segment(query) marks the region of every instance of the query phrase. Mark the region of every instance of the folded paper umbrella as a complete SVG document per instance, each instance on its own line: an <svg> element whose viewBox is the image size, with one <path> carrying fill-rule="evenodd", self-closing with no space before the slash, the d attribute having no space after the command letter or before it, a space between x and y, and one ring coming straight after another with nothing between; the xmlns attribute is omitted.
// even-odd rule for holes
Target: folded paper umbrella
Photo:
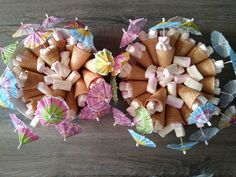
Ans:
<svg viewBox="0 0 236 177"><path fill-rule="evenodd" d="M60 18L52 16L48 16L48 14L46 14L46 17L42 23L40 27L40 28L44 29L48 29L54 27L55 25L64 21L64 18Z"/></svg>
<svg viewBox="0 0 236 177"><path fill-rule="evenodd" d="M2 88L0 86L0 105L1 107L10 109L15 110L14 105L11 103L10 98L8 94L8 92L7 92Z"/></svg>
<svg viewBox="0 0 236 177"><path fill-rule="evenodd" d="M167 148L175 150L182 151L185 156L186 152L186 151L190 149L198 143L199 142L186 142L188 143L174 144L169 144L166 146Z"/></svg>
<svg viewBox="0 0 236 177"><path fill-rule="evenodd" d="M140 145L148 147L155 148L156 146L156 144L152 141L144 136L137 133L130 129L128 129L129 132L131 136L132 136L136 143L136 147L138 147Z"/></svg>
<svg viewBox="0 0 236 177"><path fill-rule="evenodd" d="M201 129L195 132L190 135L189 140L194 141L204 141L206 145L208 145L208 141L216 135L219 131L219 129L215 127L211 127L213 128L209 128Z"/></svg>
<svg viewBox="0 0 236 177"><path fill-rule="evenodd" d="M59 97L47 96L37 102L37 108L35 112L35 117L39 119L42 125L53 125L58 124L64 120L65 119L66 119L69 114L69 108L65 101Z"/></svg>
<svg viewBox="0 0 236 177"><path fill-rule="evenodd" d="M11 120L15 128L14 132L19 128L27 128L26 124L22 121L14 114L9 114Z"/></svg>
<svg viewBox="0 0 236 177"><path fill-rule="evenodd" d="M182 23L179 27L179 28L183 29L183 30L191 33L195 35L202 35L198 27L193 21L193 18L192 21Z"/></svg>
<svg viewBox="0 0 236 177"><path fill-rule="evenodd" d="M5 65L6 64L7 64L11 58L12 55L19 43L17 40L16 42L15 42L4 47L2 46L0 46L0 50L2 59Z"/></svg>
<svg viewBox="0 0 236 177"><path fill-rule="evenodd" d="M95 71L101 75L108 75L108 73L112 72L114 63L114 57L113 57L111 52L106 49L101 50L103 51L98 51L95 55L95 59L93 61L94 67Z"/></svg>
<svg viewBox="0 0 236 177"><path fill-rule="evenodd" d="M104 81L101 82L93 84L95 85L89 90L87 97L87 103L90 109L92 109L96 111L98 111L107 105L109 105L110 101L112 98L112 96L111 85L110 85Z"/></svg>
<svg viewBox="0 0 236 177"><path fill-rule="evenodd" d="M220 106L223 108L227 107L234 99L236 95L236 80L232 80L230 81L224 85L220 95Z"/></svg>
<svg viewBox="0 0 236 177"><path fill-rule="evenodd" d="M64 141L66 141L66 138L77 135L78 134L82 133L82 129L78 124L67 121L64 121L59 124L55 125L55 127L60 134L64 137Z"/></svg>
<svg viewBox="0 0 236 177"><path fill-rule="evenodd" d="M0 78L0 87L6 91L9 95L9 96L16 97L18 96L18 87L17 89L16 84L17 82L15 77L9 68L7 67L4 71L1 77Z"/></svg>
<svg viewBox="0 0 236 177"><path fill-rule="evenodd" d="M24 128L22 127L18 128L17 127L17 131L19 136L19 143L20 143L18 147L19 150L21 146L25 144L28 144L39 139L39 136L27 127Z"/></svg>
<svg viewBox="0 0 236 177"><path fill-rule="evenodd" d="M151 134L153 131L153 125L152 120L149 113L145 107L139 106L141 107L138 107L135 111L135 115L137 119L136 127L137 131L138 131L143 134Z"/></svg>
<svg viewBox="0 0 236 177"><path fill-rule="evenodd" d="M116 76L120 73L124 66L128 61L130 57L129 58L129 54L128 52L124 52L115 57L114 62L112 74L112 76Z"/></svg>
<svg viewBox="0 0 236 177"><path fill-rule="evenodd" d="M230 55L230 61L226 62L225 63L225 64L230 63L232 63L233 68L235 76L236 74L236 54L231 48Z"/></svg>
<svg viewBox="0 0 236 177"><path fill-rule="evenodd" d="M113 117L115 121L113 125L114 126L118 125L131 127L134 126L134 123L121 111L116 108L113 107L112 109L113 115Z"/></svg>
<svg viewBox="0 0 236 177"><path fill-rule="evenodd" d="M85 28L71 29L70 30L70 34L74 37L80 42L86 45L87 46L92 47L94 46L93 39L93 35L90 31L87 26Z"/></svg>
<svg viewBox="0 0 236 177"><path fill-rule="evenodd" d="M220 113L222 116L220 121L219 122L219 128L221 129L229 127L231 125L236 123L236 110L235 106L231 106L227 108L224 113Z"/></svg>
<svg viewBox="0 0 236 177"><path fill-rule="evenodd" d="M38 30L40 26L40 24L25 24L22 22L21 21L21 25L20 28L11 36L14 38L20 37L31 34L34 30Z"/></svg>
<svg viewBox="0 0 236 177"><path fill-rule="evenodd" d="M70 21L66 24L65 28L70 29L74 29L85 28L86 25L82 22L78 20L77 16L75 19L75 20Z"/></svg>
<svg viewBox="0 0 236 177"><path fill-rule="evenodd" d="M130 23L128 27L127 31L126 31L123 29L122 28L123 34L120 44L120 48L122 48L128 45L134 41L139 35L139 34L144 26L146 25L147 21L148 20L144 18L140 18L140 19L131 20L131 18L129 21Z"/></svg>

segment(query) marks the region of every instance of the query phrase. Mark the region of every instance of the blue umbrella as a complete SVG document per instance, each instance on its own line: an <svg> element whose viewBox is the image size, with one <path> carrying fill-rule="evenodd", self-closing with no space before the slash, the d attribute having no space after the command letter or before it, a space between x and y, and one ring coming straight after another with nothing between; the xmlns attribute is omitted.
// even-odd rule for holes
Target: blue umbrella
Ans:
<svg viewBox="0 0 236 177"><path fill-rule="evenodd" d="M220 99L220 105L222 108L226 108L234 99L236 95L236 80L232 80L230 81L223 86L223 88L221 92Z"/></svg>
<svg viewBox="0 0 236 177"><path fill-rule="evenodd" d="M235 76L236 74L236 54L235 53L231 48L230 53L230 61L231 59L230 63L231 61L233 68ZM227 62L226 61L226 63L227 63Z"/></svg>
<svg viewBox="0 0 236 177"><path fill-rule="evenodd" d="M175 150L182 151L184 155L185 153L186 155L186 150L189 150L190 149L198 143L199 142L186 142L188 143L185 143L181 144L183 143L179 144L169 144L165 147Z"/></svg>
<svg viewBox="0 0 236 177"><path fill-rule="evenodd" d="M86 45L87 46L92 47L94 46L93 39L93 34L88 30L87 25L85 28L71 29L70 30L70 34L74 37L80 42Z"/></svg>
<svg viewBox="0 0 236 177"><path fill-rule="evenodd" d="M5 90L0 87L0 105L1 107L10 109L15 110L14 106L11 102L8 94Z"/></svg>
<svg viewBox="0 0 236 177"><path fill-rule="evenodd" d="M155 148L156 146L156 144L152 141L144 136L141 135L137 133L130 129L128 129L129 132L133 138L136 142L136 146L138 147L140 145L148 147Z"/></svg>
<svg viewBox="0 0 236 177"><path fill-rule="evenodd" d="M162 21L164 22L161 22L154 26L149 29L150 30L157 30L159 29L170 28L178 27L182 24L179 22L172 22L166 21L168 22Z"/></svg>

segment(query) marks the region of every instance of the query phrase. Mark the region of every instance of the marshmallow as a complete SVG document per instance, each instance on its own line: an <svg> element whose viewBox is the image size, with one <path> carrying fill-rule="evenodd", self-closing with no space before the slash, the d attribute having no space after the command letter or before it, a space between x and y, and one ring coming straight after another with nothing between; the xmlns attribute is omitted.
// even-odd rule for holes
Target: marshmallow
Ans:
<svg viewBox="0 0 236 177"><path fill-rule="evenodd" d="M43 73L43 72L45 68L45 62L44 61L40 56L37 60L37 71L41 73Z"/></svg>
<svg viewBox="0 0 236 177"><path fill-rule="evenodd" d="M157 78L153 77L154 78L150 78L148 79L147 92L154 94L156 91L158 80Z"/></svg>
<svg viewBox="0 0 236 177"><path fill-rule="evenodd" d="M130 53L130 54L136 58L141 59L142 55L142 50L140 50L140 46L141 45L135 44L137 45L128 45L126 49L126 51ZM144 46L142 47L141 48L144 49L142 48L146 46Z"/></svg>
<svg viewBox="0 0 236 177"><path fill-rule="evenodd" d="M149 30L148 35L149 40L150 39L157 38L158 34L157 30Z"/></svg>
<svg viewBox="0 0 236 177"><path fill-rule="evenodd" d="M153 65L151 65L146 69L145 74L145 78L152 78L156 76L157 67Z"/></svg>
<svg viewBox="0 0 236 177"><path fill-rule="evenodd" d="M20 64L20 62L15 59L13 59L12 62L13 66L19 66Z"/></svg>
<svg viewBox="0 0 236 177"><path fill-rule="evenodd" d="M185 135L185 130L183 126L182 125L181 123L180 126L174 129L175 131L176 137L180 138L178 137L184 137Z"/></svg>
<svg viewBox="0 0 236 177"><path fill-rule="evenodd" d="M177 88L176 90L177 86L176 82L170 82L167 84L167 88L168 94L169 94L173 96L177 96Z"/></svg>
<svg viewBox="0 0 236 177"><path fill-rule="evenodd" d="M67 67L66 67L63 65L58 61L54 63L53 63L51 67L52 71L53 70L58 74L64 78L65 78L70 74L71 70Z"/></svg>
<svg viewBox="0 0 236 177"><path fill-rule="evenodd" d="M61 62L61 64L67 67L69 66L70 58L70 52L68 51L62 51L64 52L60 52Z"/></svg>
<svg viewBox="0 0 236 177"><path fill-rule="evenodd" d="M37 86L37 89L41 92L46 95L53 95L53 92L50 87L49 87L43 82L39 82Z"/></svg>
<svg viewBox="0 0 236 177"><path fill-rule="evenodd" d="M188 39L190 34L188 33L190 32L185 31L183 32L181 32L180 38L183 40L187 40Z"/></svg>
<svg viewBox="0 0 236 177"><path fill-rule="evenodd" d="M92 48L85 45L86 44L81 43L77 43L77 47L86 52L90 53L92 50Z"/></svg>
<svg viewBox="0 0 236 177"><path fill-rule="evenodd" d="M127 78L130 74L132 70L132 66L128 63L126 63L123 67L121 71L118 76L121 78Z"/></svg>
<svg viewBox="0 0 236 177"><path fill-rule="evenodd" d="M163 87L164 87L170 82L173 80L173 75L169 75L171 76L165 77L158 83L162 86Z"/></svg>
<svg viewBox="0 0 236 177"><path fill-rule="evenodd" d="M203 77L199 71L197 69L195 65L193 65L189 67L188 66L187 71L190 76L191 77L197 81L199 81L203 79Z"/></svg>
<svg viewBox="0 0 236 177"><path fill-rule="evenodd" d="M185 82L188 77L189 79L189 75L188 74L184 74L182 75L178 75L174 76L174 80L177 84L181 84Z"/></svg>
<svg viewBox="0 0 236 177"><path fill-rule="evenodd" d="M173 49L172 48L170 45L170 38L166 36L162 37L159 37L158 39L158 43L156 45L156 49L158 50L165 51Z"/></svg>
<svg viewBox="0 0 236 177"><path fill-rule="evenodd" d="M154 101L149 101L146 106L147 108L147 110L151 116L152 115L156 112L156 102Z"/></svg>
<svg viewBox="0 0 236 177"><path fill-rule="evenodd" d="M180 109L183 105L184 104L183 100L177 97L170 95L168 95L166 100L166 104L173 107Z"/></svg>
<svg viewBox="0 0 236 177"><path fill-rule="evenodd" d="M206 45L200 42L199 42L197 46L202 50L209 56L214 52L212 47L210 46L206 47Z"/></svg>
<svg viewBox="0 0 236 177"><path fill-rule="evenodd" d="M133 94L134 93L130 90L126 91L123 91L121 92L122 96L124 99L131 98Z"/></svg>
<svg viewBox="0 0 236 177"><path fill-rule="evenodd" d="M72 86L81 76L77 71L72 71L68 77L67 76L66 81L68 81L72 82Z"/></svg>
<svg viewBox="0 0 236 177"><path fill-rule="evenodd" d="M87 101L87 94L80 94L77 98L77 103L79 107L84 107L86 105Z"/></svg>
<svg viewBox="0 0 236 177"><path fill-rule="evenodd" d="M174 56L173 63L183 67L189 67L191 63L191 59L192 58L188 57Z"/></svg>
<svg viewBox="0 0 236 177"><path fill-rule="evenodd" d="M60 75L56 74L52 75L46 76L44 76L44 82L48 85L54 84L52 83L56 80L62 80L62 77Z"/></svg>
<svg viewBox="0 0 236 177"><path fill-rule="evenodd" d="M61 32L59 31L54 31L52 34L53 38L57 41L64 40L64 38Z"/></svg>
<svg viewBox="0 0 236 177"><path fill-rule="evenodd" d="M190 88L194 89L198 91L201 91L203 87L202 83L196 81L190 77L189 78L188 77L184 83L184 85L185 85Z"/></svg>
<svg viewBox="0 0 236 177"><path fill-rule="evenodd" d="M12 69L14 73L18 76L19 76L22 71L22 68L19 66L14 66L16 67L12 67L14 68Z"/></svg>
<svg viewBox="0 0 236 177"><path fill-rule="evenodd" d="M144 41L148 39L149 38L148 34L144 31L142 31L139 33L139 37L141 41Z"/></svg>
<svg viewBox="0 0 236 177"><path fill-rule="evenodd" d="M55 80L54 79L53 85L53 89L56 90L57 89L67 91L71 91L72 84L73 83L69 81Z"/></svg>
<svg viewBox="0 0 236 177"><path fill-rule="evenodd" d="M66 39L68 45L76 45L78 41L77 40L77 39L72 36L70 36L70 37Z"/></svg>
<svg viewBox="0 0 236 177"><path fill-rule="evenodd" d="M48 40L49 45L53 45L57 42L56 41L53 37L49 39Z"/></svg>
<svg viewBox="0 0 236 177"><path fill-rule="evenodd" d="M132 89L132 85L130 83L126 82L120 82L119 85L119 89L120 91L124 91L131 90Z"/></svg>
<svg viewBox="0 0 236 177"><path fill-rule="evenodd" d="M38 125L40 121L38 120L40 119L35 116L31 121L30 125L35 128L36 126L37 128L37 124Z"/></svg>
<svg viewBox="0 0 236 177"><path fill-rule="evenodd" d="M45 67L43 71L44 74L49 75L54 75L57 74L48 67Z"/></svg>
<svg viewBox="0 0 236 177"><path fill-rule="evenodd" d="M217 60L216 62L215 60L215 64L214 62L216 69L220 69L224 68L224 61L222 60Z"/></svg>
<svg viewBox="0 0 236 177"><path fill-rule="evenodd" d="M215 87L214 89L214 93L215 95L219 95L221 92L221 88Z"/></svg>

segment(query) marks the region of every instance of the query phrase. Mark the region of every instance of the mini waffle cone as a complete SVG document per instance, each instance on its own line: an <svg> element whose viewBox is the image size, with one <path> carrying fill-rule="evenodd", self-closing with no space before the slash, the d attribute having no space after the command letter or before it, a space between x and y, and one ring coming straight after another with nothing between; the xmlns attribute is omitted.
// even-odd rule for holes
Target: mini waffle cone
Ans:
<svg viewBox="0 0 236 177"><path fill-rule="evenodd" d="M208 60L205 60L202 62L196 65L197 68L200 73L205 77L216 76L216 69L214 64L212 60L210 59L206 59Z"/></svg>
<svg viewBox="0 0 236 177"><path fill-rule="evenodd" d="M185 103L180 109L181 114L183 119L185 122L186 125L188 121L188 119L190 116L192 112L192 110L188 108L188 107Z"/></svg>
<svg viewBox="0 0 236 177"><path fill-rule="evenodd" d="M174 48L179 37L180 37L180 33L178 32L173 35L168 36L170 37L170 45Z"/></svg>
<svg viewBox="0 0 236 177"><path fill-rule="evenodd" d="M49 65L51 66L54 62L55 64L55 62L60 60L60 56L59 52L57 48L51 48L53 49L48 49L50 50L46 53L48 54L42 55L41 54L42 59Z"/></svg>
<svg viewBox="0 0 236 177"><path fill-rule="evenodd" d="M165 127L165 111L163 111L159 113L156 113L152 115L151 116L153 123L154 131L158 131L157 132L161 130Z"/></svg>
<svg viewBox="0 0 236 177"><path fill-rule="evenodd" d="M37 106L37 102L41 100L45 95L39 95L41 96L34 97L30 99L29 99L31 103L32 109L34 111L36 111Z"/></svg>
<svg viewBox="0 0 236 177"><path fill-rule="evenodd" d="M61 52L62 52L66 50L66 44L67 44L66 40L58 40L60 41L56 41L54 45L56 46L60 53Z"/></svg>
<svg viewBox="0 0 236 177"><path fill-rule="evenodd" d="M73 51L73 49L75 45L66 45L66 49L68 52L69 50L71 54Z"/></svg>
<svg viewBox="0 0 236 177"><path fill-rule="evenodd" d="M189 57L191 57L191 65L197 64L208 58L208 55L202 50L197 46L196 46L192 48L187 55Z"/></svg>
<svg viewBox="0 0 236 177"><path fill-rule="evenodd" d="M70 109L70 110L74 110L77 114L78 110L77 101L75 98L75 87L73 86L70 92L67 92L65 99L65 100L68 105Z"/></svg>
<svg viewBox="0 0 236 177"><path fill-rule="evenodd" d="M70 69L73 70L77 70L75 71L79 70L90 57L91 55L91 53L87 52L86 52L82 50L76 46L74 46L71 58L70 65Z"/></svg>
<svg viewBox="0 0 236 177"><path fill-rule="evenodd" d="M195 90L190 88L183 85L178 85L178 90L177 88L178 94L182 99L184 102L188 107L188 108L192 110L192 106L197 97L201 95L201 93Z"/></svg>
<svg viewBox="0 0 236 177"><path fill-rule="evenodd" d="M179 110L178 109L168 105L166 105L166 126L170 125L171 124L178 123L183 124L184 122L181 114Z"/></svg>
<svg viewBox="0 0 236 177"><path fill-rule="evenodd" d="M19 65L23 68L27 70L29 70L37 72L37 59L35 55L29 50L26 50L26 51L22 53L23 57L22 60Z"/></svg>
<svg viewBox="0 0 236 177"><path fill-rule="evenodd" d="M145 68L146 68L151 65L153 64L152 60L149 55L147 51L143 51L142 53L142 57L140 58L135 58L135 59L137 62L138 63Z"/></svg>
<svg viewBox="0 0 236 177"><path fill-rule="evenodd" d="M134 98L146 92L147 84L149 84L145 81L129 81L129 82L132 86L133 91L133 95L132 98Z"/></svg>
<svg viewBox="0 0 236 177"><path fill-rule="evenodd" d="M172 62L174 55L175 50L173 48L170 50L164 51L160 50L156 50L157 58L158 58L158 62L160 66L165 67L169 66Z"/></svg>
<svg viewBox="0 0 236 177"><path fill-rule="evenodd" d="M36 89L39 82L44 82L44 75L34 72L31 71L27 71L27 79L24 86L24 89Z"/></svg>
<svg viewBox="0 0 236 177"><path fill-rule="evenodd" d="M88 89L89 89L92 82L97 79L101 77L97 74L89 71L85 69L82 71L82 74L86 85Z"/></svg>
<svg viewBox="0 0 236 177"><path fill-rule="evenodd" d="M151 94L147 92L143 94L138 96L139 97L135 97L135 99L141 102L143 106L146 106L146 102L151 95Z"/></svg>
<svg viewBox="0 0 236 177"><path fill-rule="evenodd" d="M74 96L76 97L82 94L87 94L88 93L88 89L85 83L83 78L80 78L80 80L79 78L75 84L75 95Z"/></svg>
<svg viewBox="0 0 236 177"><path fill-rule="evenodd" d="M139 67L136 65L132 65L132 69L130 74L129 74L128 78L125 79L130 80L147 80L147 78L145 78L145 70L140 67Z"/></svg>
<svg viewBox="0 0 236 177"><path fill-rule="evenodd" d="M209 94L202 92L202 95L208 99L208 100L212 98L213 97L215 96L213 94Z"/></svg>
<svg viewBox="0 0 236 177"><path fill-rule="evenodd" d="M191 42L188 40L184 40L178 39L180 40L177 40L175 47L176 47L175 54L177 56L186 56L189 51L193 48L195 44Z"/></svg>
<svg viewBox="0 0 236 177"><path fill-rule="evenodd" d="M39 46L34 49L30 50L34 53L35 56L39 57L40 55L40 50L48 47L49 45L46 41L45 43Z"/></svg>
<svg viewBox="0 0 236 177"><path fill-rule="evenodd" d="M146 46L144 47L146 47L149 54L152 59L153 63L157 66L158 66L158 61L156 51L156 45L158 41L158 39L156 38L151 38L153 39L148 39L141 42Z"/></svg>
<svg viewBox="0 0 236 177"><path fill-rule="evenodd" d="M207 77L205 78L199 82L203 84L203 86L202 91L210 94L214 94L215 82L215 77Z"/></svg>
<svg viewBox="0 0 236 177"><path fill-rule="evenodd" d="M148 101L150 101L161 102L163 106L164 109L165 106L167 94L167 92L166 88L162 87L156 91L151 97L150 96L148 100L147 98L146 105Z"/></svg>
<svg viewBox="0 0 236 177"><path fill-rule="evenodd" d="M28 89L23 89L22 92L22 98L26 101L30 100L29 99L43 95L44 94L37 89L30 89L26 90Z"/></svg>
<svg viewBox="0 0 236 177"><path fill-rule="evenodd" d="M52 96L58 97L62 97L60 98L65 99L65 97L67 92L62 90L56 89L52 89Z"/></svg>

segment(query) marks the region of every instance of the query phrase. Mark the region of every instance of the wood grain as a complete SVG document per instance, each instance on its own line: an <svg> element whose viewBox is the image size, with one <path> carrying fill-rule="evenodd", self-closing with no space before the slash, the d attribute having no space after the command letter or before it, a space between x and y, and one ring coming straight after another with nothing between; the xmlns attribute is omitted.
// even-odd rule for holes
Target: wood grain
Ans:
<svg viewBox="0 0 236 177"><path fill-rule="evenodd" d="M113 121L111 114L99 122L85 122L81 121L84 131L82 135L69 139L65 144L61 136L52 128L45 129L39 128L35 130L41 136L41 140L24 147L19 151L17 148L17 135L13 133L13 129L8 117L8 110L1 110L0 127L0 177L64 177L87 176L189 176L199 174L202 172L211 172L218 176L236 176L236 144L235 135L236 131L234 126L220 132L210 143L206 148L204 144L200 144L189 152L184 156L180 153L165 148L166 144L171 143L178 143L178 141L173 133L162 139L156 133L150 136L157 144L157 149L149 149L142 147L136 148L134 142L128 133L126 128L112 126ZM236 5L236 1L230 0L219 1L213 0L186 1L182 0L131 0L127 1L103 0L92 1L82 0L59 0L55 1L45 0L0 0L0 41L7 44L14 40L10 36L17 28L21 21L28 23L39 23L44 17L45 12L46 14L65 17L67 19L72 19L76 16L87 23L94 33L95 37L95 43L98 49L107 48L116 54L121 51L118 47L122 33L121 28L126 28L128 23L129 18L147 17L149 19L148 26L152 25L163 17L169 18L176 15L190 17L194 17L204 35L204 40L202 37L197 39L205 42L206 44L210 44L209 35L213 29L223 32L230 42L233 47L236 48L236 13L235 9ZM220 75L222 85L235 77L229 64ZM194 127L187 127L187 133L188 135L197 129ZM124 109L124 105L121 100L117 106ZM1 72L4 66L1 62ZM217 124L217 118L214 123Z"/></svg>

